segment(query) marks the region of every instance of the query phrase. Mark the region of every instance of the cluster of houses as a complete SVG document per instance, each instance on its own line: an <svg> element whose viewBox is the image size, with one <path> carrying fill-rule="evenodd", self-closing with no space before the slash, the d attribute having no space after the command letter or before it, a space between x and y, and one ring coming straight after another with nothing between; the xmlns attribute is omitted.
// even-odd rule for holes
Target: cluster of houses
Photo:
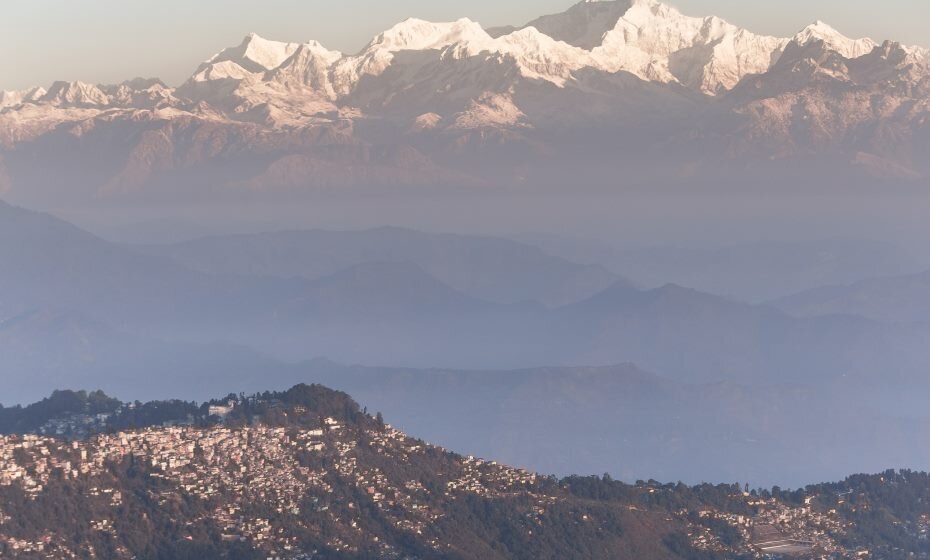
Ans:
<svg viewBox="0 0 930 560"><path fill-rule="evenodd" d="M275 427L256 425L234 428L220 424L212 427L172 426L92 436L84 440L69 441L48 435L0 436L0 486L17 485L33 498L41 494L52 477L68 480L88 480L86 498L109 508L110 515L89 521L93 530L113 533L116 510L124 498L116 479L105 475L114 464L135 464L145 469L149 476L165 481L155 497L164 504L171 500L196 498L217 506L207 514L221 527L223 540L246 542L259 548L271 558L308 558L295 536L254 513L253 503L274 504L278 514L299 523L309 507L316 515L326 515L343 529L326 544L330 549L355 552L363 545L380 547L385 557L391 557L391 547L360 527L359 503L331 505L334 484L352 484L399 530L415 534L439 550L444 546L429 530L443 515L430 504L429 491L416 477L394 478L360 457L361 452L389 456L388 464L404 466L428 451L428 446L389 426L369 428L348 427L334 418L324 418L317 427ZM495 497L526 491L526 486L535 481L535 474L472 458L454 464L447 476L451 481L441 491L446 499L464 493ZM0 516L0 544L12 551L65 559L75 554L62 536L51 533L32 543L4 534L4 517ZM210 413L221 418L231 412L231 406L220 405Z"/></svg>
<svg viewBox="0 0 930 560"><path fill-rule="evenodd" d="M80 444L76 443L68 444L48 436L26 435L21 437L0 437L0 486L9 486L13 484L20 484L26 493L34 495L42 492L53 473L57 473L66 479L89 473L90 467L74 460L86 457L86 450L79 450ZM22 457L26 458L25 462L17 459Z"/></svg>
<svg viewBox="0 0 930 560"><path fill-rule="evenodd" d="M557 497L533 494L537 474L472 457L442 462L444 487L426 488L416 470L425 460L445 454L389 426L348 426L335 418L324 418L311 427L251 425L237 428L220 424L209 427L168 426L68 440L49 435L0 436L0 487L18 486L27 498L35 499L45 491L51 480L82 480L79 486L98 511L111 512L89 521L91 530L116 536L115 515L125 498L116 478L106 475L116 464L134 463L145 469L149 476L163 481L154 497L163 504L176 500L198 499L209 506L205 515L220 528L222 540L248 543L275 560L308 560L314 552L301 549L299 538L278 524L282 518L300 526L307 515L327 517L330 525L340 527L326 542L328 548L349 553L376 547L386 559L397 552L362 525L362 500L380 510L380 515L398 530L412 534L440 551L449 546L431 529L444 516L435 499L452 500L467 494L489 497L530 496L535 499L527 517L542 518ZM752 515L740 515L714 510L701 511L696 522L685 509L677 515L688 524L692 545L699 550L735 553L758 558L792 555L827 558L850 556L835 539L849 528L836 510L822 511L809 500L795 507L778 500L741 494ZM82 557L54 528L32 541L4 533L11 518L0 503L0 550L40 558L58 559ZM740 544L724 543L708 518L733 527L741 536ZM209 415L224 418L234 410L235 402L211 407ZM255 504L273 504L276 522L256 513ZM914 527L922 539L930 538L930 515ZM106 420L98 418L60 426L64 431ZM356 499L336 490L336 484L354 486ZM858 557L869 557L867 550L852 551ZM390 474L376 465L389 465Z"/></svg>
<svg viewBox="0 0 930 560"><path fill-rule="evenodd" d="M837 542L836 537L845 533L849 526L849 522L844 522L836 510L820 511L813 507L813 497L806 498L803 505L791 506L773 498L764 499L743 493L742 498L755 514L743 515L713 510L699 511L699 517L706 519L710 518L727 524L739 531L741 544L736 547L738 552L746 556L760 558L801 556L805 557L824 558L846 557L849 551ZM721 542L719 535L706 524L691 522L689 527L692 543L698 550L717 551L734 551L734 545ZM683 519L688 517L688 511L682 511L678 513Z"/></svg>
<svg viewBox="0 0 930 560"><path fill-rule="evenodd" d="M522 469L500 468L497 462L488 461L470 456L465 459L462 475L457 479L446 483L451 493L457 491L473 493L484 496L498 497L516 493L524 494L526 486L535 484L537 478L536 474Z"/></svg>

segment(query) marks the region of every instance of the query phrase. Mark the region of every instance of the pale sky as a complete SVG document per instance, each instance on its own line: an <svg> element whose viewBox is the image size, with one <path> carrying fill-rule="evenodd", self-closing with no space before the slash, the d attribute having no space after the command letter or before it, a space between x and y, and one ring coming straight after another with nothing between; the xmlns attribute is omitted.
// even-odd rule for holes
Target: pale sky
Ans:
<svg viewBox="0 0 930 560"><path fill-rule="evenodd" d="M59 80L81 80L96 83L114 83L135 77L159 77L174 86L185 80L200 62L225 47L236 45L252 30L267 38L291 41L319 40L328 47L356 53L373 35L410 16L437 21L468 17L487 26L524 23L540 15L565 10L574 0L467 0L22 0L9 0L0 5L0 89L22 89ZM869 36L877 40L889 38L908 44L930 45L930 0L765 0L668 0L688 15L716 15L759 33L788 36L820 18L850 36Z"/></svg>

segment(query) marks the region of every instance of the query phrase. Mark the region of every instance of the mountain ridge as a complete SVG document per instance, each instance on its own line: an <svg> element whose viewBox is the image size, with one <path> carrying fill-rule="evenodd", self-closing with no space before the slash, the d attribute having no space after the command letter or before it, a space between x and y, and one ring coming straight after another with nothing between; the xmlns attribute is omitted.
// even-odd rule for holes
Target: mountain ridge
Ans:
<svg viewBox="0 0 930 560"><path fill-rule="evenodd" d="M719 560L737 557L758 557L791 550L796 554L846 559L916 555L926 549L928 473L910 470L887 470L875 475L855 475L837 483L785 490L779 487L750 489L749 484L663 484L653 479L627 483L606 476L550 476L451 451L410 436L364 409L347 394L316 384L299 384L285 390L235 394L201 403L180 400L124 403L99 391L58 391L34 405L0 409L0 555L13 558L65 558L89 556L115 558L279 559L543 560L554 559Z"/></svg>
<svg viewBox="0 0 930 560"><path fill-rule="evenodd" d="M584 2L521 27L489 31L470 19L438 23L410 18L375 37L357 54L343 54L315 42L281 43L252 35L204 62L187 82L173 89L157 81L133 80L113 87L62 81L43 89L2 93L0 106L0 188L23 197L125 198L204 196L243 196L339 187L426 186L430 188L554 184L564 180L599 183L623 169L624 182L683 180L690 176L713 178L715 172L737 174L769 161L812 159L835 171L911 180L927 176L925 118L930 109L930 59L927 49L846 37L820 21L787 38L760 36L715 17L691 17L657 1ZM599 156L594 165L551 156L575 149L591 155L615 145L629 147L622 158ZM98 164L93 174L78 167L71 159L91 157ZM53 157L57 166L38 164Z"/></svg>

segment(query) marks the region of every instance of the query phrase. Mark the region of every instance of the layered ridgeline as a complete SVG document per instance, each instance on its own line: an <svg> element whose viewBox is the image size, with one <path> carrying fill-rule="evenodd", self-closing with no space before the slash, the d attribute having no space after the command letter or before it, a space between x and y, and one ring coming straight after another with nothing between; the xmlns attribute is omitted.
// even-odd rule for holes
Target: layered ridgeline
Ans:
<svg viewBox="0 0 930 560"><path fill-rule="evenodd" d="M692 17L652 0L583 1L563 13L540 18L523 27L488 29L467 19L441 24L411 18L378 35L356 55L333 51L316 42L280 43L252 35L206 61L179 87L142 79L111 86L70 82L0 95L0 189L22 200L144 197L189 200L197 197L295 191L313 187L422 185L427 186L589 185L706 179L788 169L804 174L859 169L883 177L913 177L927 175L928 54L923 48L848 38L820 21L787 38L763 37L714 17ZM772 159L805 165L771 166Z"/></svg>
<svg viewBox="0 0 930 560"><path fill-rule="evenodd" d="M481 559L682 559L749 558L783 554L843 558L907 558L930 553L925 537L930 521L925 495L930 488L929 475L907 471L852 477L841 483L812 486L796 491L750 490L748 485L623 484L606 477L570 477L561 480L454 453L410 437L363 410L346 395L317 385L299 385L285 392L231 396L201 404L178 401L124 404L101 393L61 392L26 408L0 409L0 462L0 552L5 558L284 559L336 558Z"/></svg>
<svg viewBox="0 0 930 560"><path fill-rule="evenodd" d="M556 473L608 472L628 480L647 477L685 481L749 479L760 484L801 484L892 467L928 468L930 453L925 445L930 331L925 324L895 324L846 315L796 317L766 306L745 304L674 285L643 290L597 266L581 265L548 255L531 246L498 238L424 233L393 228L351 232L302 231L218 237L165 246L140 248L110 243L51 216L0 204L0 376L4 381L2 404L32 402L54 388L96 387L128 399L170 398L180 386L189 398L203 399L222 391L280 390L307 379L346 391L390 415L399 426L451 448ZM920 290L896 292L919 303Z"/></svg>

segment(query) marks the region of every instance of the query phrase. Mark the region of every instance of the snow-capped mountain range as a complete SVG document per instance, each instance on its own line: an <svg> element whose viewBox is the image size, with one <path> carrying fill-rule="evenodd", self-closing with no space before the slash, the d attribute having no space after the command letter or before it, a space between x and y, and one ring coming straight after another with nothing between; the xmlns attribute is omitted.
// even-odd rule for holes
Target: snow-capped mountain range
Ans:
<svg viewBox="0 0 930 560"><path fill-rule="evenodd" d="M789 38L760 36L716 17L691 17L654 0L585 1L521 27L484 29L479 23L464 19L440 24L410 18L377 36L358 54L347 55L312 41L303 44L271 41L252 34L198 66L192 77L175 89L157 80L138 79L114 86L59 81L46 88L0 93L0 192L19 193L72 183L72 192L99 197L161 192L205 184L248 192L255 189L320 187L333 185L434 184L475 185L579 178L575 165L589 170L623 165L631 178L651 179L660 159L664 180L793 159L865 169L875 176L922 177L930 174L930 52L888 41L849 38L820 21ZM565 171L562 179L554 179L553 166Z"/></svg>

